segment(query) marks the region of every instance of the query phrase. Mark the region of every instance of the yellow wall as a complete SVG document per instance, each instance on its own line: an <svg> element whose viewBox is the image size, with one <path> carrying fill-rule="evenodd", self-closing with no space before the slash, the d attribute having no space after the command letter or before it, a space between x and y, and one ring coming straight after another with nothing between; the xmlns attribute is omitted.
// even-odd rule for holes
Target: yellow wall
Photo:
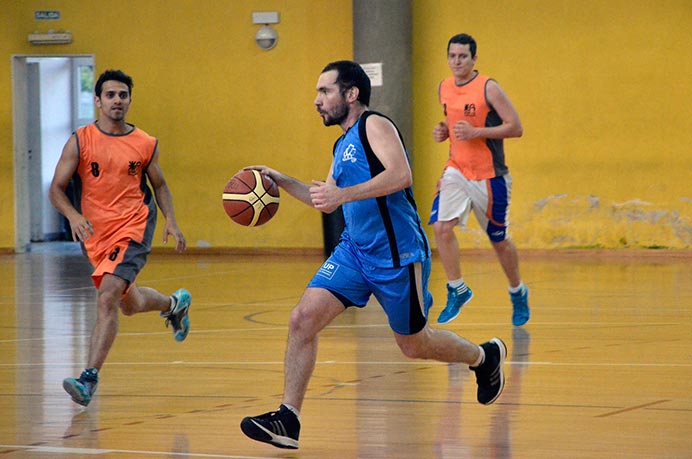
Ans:
<svg viewBox="0 0 692 459"><path fill-rule="evenodd" d="M97 74L108 68L120 68L134 77L133 103L127 119L160 139L161 163L173 194L178 221L192 247L202 240L214 247L322 247L321 214L292 199L285 198L273 223L250 229L233 224L223 211L221 196L226 181L243 166L264 163L305 180L325 178L329 167L333 142L342 132L337 128L325 129L314 107L315 85L321 69L328 61L352 58L351 2L300 0L271 1L173 0L169 1L127 0L116 2L27 0L22 2L2 0L3 26L0 33L0 101L0 127L4 133L12 133L10 61L11 54L94 54ZM6 199L0 200L0 247L14 247L13 153L11 136L0 136L0 191ZM251 20L253 11L279 11L281 22L275 26L280 37L276 49L263 52L254 42L256 27ZM33 46L27 43L28 32L50 28L71 30L74 38L71 45ZM60 21L34 21L34 10L61 10ZM155 244L160 245L162 223L159 224Z"/></svg>
<svg viewBox="0 0 692 459"><path fill-rule="evenodd" d="M446 146L432 142L430 131L442 115L434 93L438 82L449 74L445 53L448 37L461 31L473 34L479 42L478 68L498 80L511 97L522 118L526 135L506 142L507 159L515 181L512 212L512 234L519 248L692 246L692 153L692 131L685 126L692 107L692 63L690 59L692 12L689 1L551 1L529 0L488 2L448 0L414 0L414 157L415 191L423 219L427 219L435 183L446 156ZM317 75L327 61L352 57L351 1L307 0L224 1L218 0L126 0L119 2L63 0L0 0L0 102L0 179L0 249L14 246L14 201L10 56L14 54L95 54L97 73L109 68L121 68L134 76L135 86L129 120L159 138L164 170L173 192L178 219L192 247L204 240L213 247L279 248L321 248L321 215L291 199L283 199L276 218L263 227L248 229L233 224L222 211L221 190L230 176L246 164L264 163L306 180L325 177L333 141L340 133L339 128L324 128L312 105ZM280 11L279 45L267 53L255 46L251 11ZM73 32L74 43L60 46L30 46L25 38L30 31L65 28ZM459 235L463 247L487 247L486 239L472 220L469 232ZM63 18L57 22L35 22L34 10L60 10Z"/></svg>
<svg viewBox="0 0 692 459"><path fill-rule="evenodd" d="M514 180L511 233L520 248L583 247L692 247L692 130L687 126L692 110L692 33L692 4L685 0L652 2L642 0L484 1L434 1L414 1L414 131L416 196L425 218L432 199L432 190L447 154L447 145L433 143L431 131L441 118L441 109L435 97L438 82L450 74L446 61L447 40L460 31L472 34L478 42L477 69L495 78L511 97L524 124L524 137L505 141L507 158ZM488 246L485 238L472 221L470 233L459 234L464 247Z"/></svg>
<svg viewBox="0 0 692 459"><path fill-rule="evenodd" d="M0 0L0 56L0 133L0 188L0 244L0 248L14 248L14 200L13 163L12 112L11 72L10 59L11 49L8 45L17 39L20 35L20 30L14 19L14 11L10 6L10 0Z"/></svg>

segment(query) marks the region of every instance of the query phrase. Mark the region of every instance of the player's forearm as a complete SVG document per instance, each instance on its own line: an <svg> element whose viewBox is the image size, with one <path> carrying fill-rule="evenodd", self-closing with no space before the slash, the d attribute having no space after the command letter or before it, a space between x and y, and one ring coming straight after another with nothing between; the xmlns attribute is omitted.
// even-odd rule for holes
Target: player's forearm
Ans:
<svg viewBox="0 0 692 459"><path fill-rule="evenodd" d="M175 214L173 208L173 202L172 195L170 190L165 183L155 189L155 195L157 204L165 218L166 218L167 222L174 223L176 222Z"/></svg>
<svg viewBox="0 0 692 459"><path fill-rule="evenodd" d="M476 138L498 139L522 137L523 133L523 128L521 124L511 123L504 123L500 126L477 128L477 133Z"/></svg>
<svg viewBox="0 0 692 459"><path fill-rule="evenodd" d="M54 187L50 187L48 195L50 201L57 211L69 220L70 220L80 215L73 205L66 194L64 190L58 189Z"/></svg>
<svg viewBox="0 0 692 459"><path fill-rule="evenodd" d="M283 189L294 198L312 207L313 206L310 195L309 189L309 185L293 177L283 174L273 177L279 187Z"/></svg>
<svg viewBox="0 0 692 459"><path fill-rule="evenodd" d="M386 170L369 180L360 184L344 188L345 202L349 202L384 196L388 195L409 187L412 183L412 179L410 170L406 169L401 171L390 170Z"/></svg>

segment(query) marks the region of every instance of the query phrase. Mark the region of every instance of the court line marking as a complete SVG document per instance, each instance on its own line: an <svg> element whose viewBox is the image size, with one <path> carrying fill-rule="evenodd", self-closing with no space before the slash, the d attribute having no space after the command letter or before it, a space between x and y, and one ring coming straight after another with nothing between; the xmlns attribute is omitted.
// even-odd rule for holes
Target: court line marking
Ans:
<svg viewBox="0 0 692 459"><path fill-rule="evenodd" d="M667 326L685 326L684 324L676 322L653 323L631 322L605 325L601 322L594 322L590 323L580 322L544 322L540 323L532 323L532 326L544 325L547 326L579 326L583 329L590 325L607 328L618 327L626 327L630 326L638 328L652 326L652 327ZM245 328L221 329L195 330L193 334L197 335L219 333L258 332L284 331L288 329L287 325L281 326ZM90 338L92 332L81 334L70 334L55 336L56 335L33 338L0 339L0 344L41 341L60 340L67 338ZM335 330L389 328L389 324L382 324L340 325L330 325L323 330ZM133 336L145 336L166 335L170 334L170 331L160 331L156 332L119 332L118 337ZM506 324L494 323L473 323L471 324L464 324L464 328L481 327L504 327Z"/></svg>
<svg viewBox="0 0 692 459"><path fill-rule="evenodd" d="M261 366L284 365L284 361L185 361L151 362L135 361L137 362L108 362L108 366L224 366L228 365L245 366ZM505 361L506 365L529 366L575 366L642 367L678 367L685 368L692 367L692 363L649 363L645 362L641 363L583 362L562 362L540 361L531 362L523 361ZM315 365L374 365L431 366L446 366L455 363L423 360L393 361L346 361L329 360L325 361L317 361ZM77 367L81 365L73 362L64 362L62 363L0 363L0 367L8 368L15 367L68 368ZM460 362L454 364L465 365Z"/></svg>
<svg viewBox="0 0 692 459"><path fill-rule="evenodd" d="M615 411L610 412L595 416L595 417L600 418L612 416L628 412L637 410L659 404L669 402L669 399L662 399L664 400L659 400L643 404L625 408Z"/></svg>
<svg viewBox="0 0 692 459"><path fill-rule="evenodd" d="M181 457L187 458L190 457L231 459L276 459L276 457L235 455L194 453L188 452L158 451L130 450L112 449L74 448L43 446L21 445L10 445L0 444L0 454L3 453L2 449L18 449L30 452L77 455L99 455L111 453L118 453L136 455L151 455Z"/></svg>

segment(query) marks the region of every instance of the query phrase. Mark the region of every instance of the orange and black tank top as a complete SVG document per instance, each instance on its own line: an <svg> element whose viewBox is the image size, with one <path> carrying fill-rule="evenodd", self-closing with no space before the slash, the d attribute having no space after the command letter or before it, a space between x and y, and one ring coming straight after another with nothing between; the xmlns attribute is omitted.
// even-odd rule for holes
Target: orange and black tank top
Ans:
<svg viewBox="0 0 692 459"><path fill-rule="evenodd" d="M455 140L452 126L459 121L464 120L476 127L490 127L502 125L501 119L487 101L486 92L489 77L478 74L472 80L460 86L456 85L454 77L447 78L440 83L439 90L440 102L443 106L446 119L449 128L450 152L447 166L456 168L467 178L473 180L481 180L501 176L507 173L508 169L505 163L503 143L503 139L492 139L478 138L470 140Z"/></svg>
<svg viewBox="0 0 692 459"><path fill-rule="evenodd" d="M133 126L133 130L126 134L118 135L109 134L100 130L96 122L78 129L75 133L79 155L79 165L73 178L75 187L75 207L92 223L95 235L84 243L88 252L109 241L128 237L150 246L156 219L156 206L150 189L147 184L146 171L155 151L157 144L156 138Z"/></svg>

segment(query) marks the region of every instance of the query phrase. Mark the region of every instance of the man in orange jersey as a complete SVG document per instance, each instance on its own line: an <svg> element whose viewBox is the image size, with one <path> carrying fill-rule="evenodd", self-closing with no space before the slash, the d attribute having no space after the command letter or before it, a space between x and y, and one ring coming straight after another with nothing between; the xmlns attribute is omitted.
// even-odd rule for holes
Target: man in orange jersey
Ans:
<svg viewBox="0 0 692 459"><path fill-rule="evenodd" d="M507 232L512 180L505 162L503 138L519 137L524 133L519 116L508 97L497 82L473 69L477 60L475 39L466 34L452 36L448 43L447 54L448 63L453 75L441 82L438 88L439 99L444 109L445 120L434 127L433 136L436 143L450 139L450 154L438 186L429 223L433 224L440 257L448 279L448 297L446 306L438 318L438 323L446 323L456 318L462 306L472 299L473 293L463 280L460 265L460 253L454 229L458 225L465 226L471 211L487 234L508 280L510 297L513 307L512 323L516 326L524 325L529 319L528 289L520 277L517 251Z"/></svg>
<svg viewBox="0 0 692 459"><path fill-rule="evenodd" d="M176 221L171 194L159 163L158 140L124 120L131 103L133 83L131 77L118 70L107 70L99 78L95 86L95 103L99 110L99 119L93 123L78 129L65 144L49 190L49 198L58 211L68 219L74 240L79 240L93 268L92 279L98 291L97 321L92 332L87 367L79 378L65 378L63 387L76 403L86 406L90 403L98 382L98 374L117 335L119 319L118 308L126 315L157 310L172 326L175 341L184 341L190 328L188 313L191 297L187 290L181 289L167 296L151 288L137 286L134 281L144 265L151 246L157 215L156 203L166 218L163 234L164 244L170 235L176 240L176 250L181 253L186 247L186 241ZM65 191L71 179L75 183L75 203L71 202ZM153 195L147 183L147 177L153 188Z"/></svg>

